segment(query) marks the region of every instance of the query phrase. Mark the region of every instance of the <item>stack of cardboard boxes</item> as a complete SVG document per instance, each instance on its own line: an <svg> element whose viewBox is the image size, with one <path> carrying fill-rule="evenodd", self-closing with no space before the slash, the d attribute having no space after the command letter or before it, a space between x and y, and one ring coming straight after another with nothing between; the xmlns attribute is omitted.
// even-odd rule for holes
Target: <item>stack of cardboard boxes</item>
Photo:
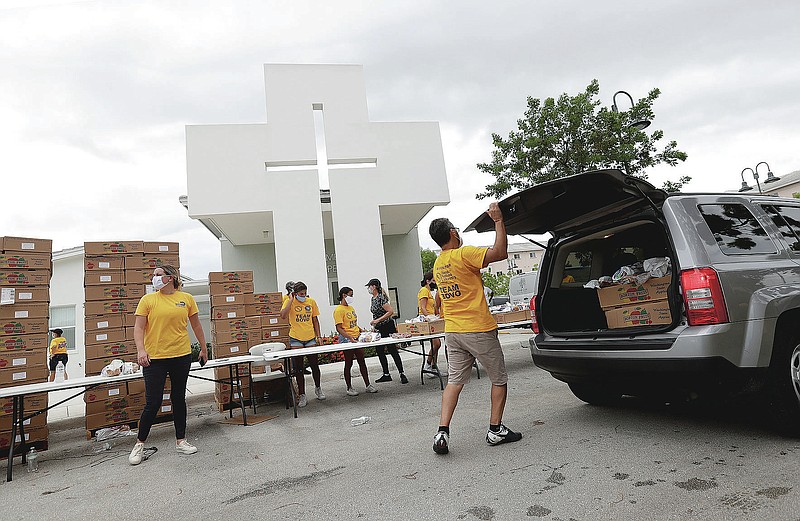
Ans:
<svg viewBox="0 0 800 521"><path fill-rule="evenodd" d="M254 293L253 271L209 272L209 291L211 302L211 327L213 347L212 351L215 358L224 358L249 354L249 348L264 342L275 341L288 343L288 321L280 319L281 293ZM231 382L216 382L215 387L215 398L221 411L225 409L230 402L240 400L236 385L231 393ZM239 380L244 400L250 400L250 375L239 372ZM236 376L231 367L214 369L216 380L231 380ZM253 368L254 371L266 371L265 367Z"/></svg>
<svg viewBox="0 0 800 521"><path fill-rule="evenodd" d="M52 270L52 240L11 237L0 237L0 384L1 388L44 382L48 380L48 349L49 287ZM25 421L25 442L30 443L40 450L47 449L48 430L46 414L42 414ZM0 452L5 456L11 442L13 398L0 399ZM25 396L24 406L27 413L47 407L48 401L47 393ZM18 430L15 444L22 441Z"/></svg>
<svg viewBox="0 0 800 521"><path fill-rule="evenodd" d="M668 299L668 289L671 283L671 275L659 278L652 278L641 284L621 284L598 289L597 293L600 305L605 313L609 329L665 324L671 324L672 318Z"/></svg>
<svg viewBox="0 0 800 521"><path fill-rule="evenodd" d="M151 284L153 268L169 264L179 269L179 254L178 243L168 242L126 241L111 241L107 242L88 242L84 244L85 256L85 328L86 376L100 375L101 370L114 359L135 362L137 358L134 336L135 310L140 298L152 290ZM129 383L110 384L98 387L86 393L86 427L88 435L99 428L137 421L144 406L144 381L137 380ZM159 415L168 415L172 412L169 400L169 380Z"/></svg>

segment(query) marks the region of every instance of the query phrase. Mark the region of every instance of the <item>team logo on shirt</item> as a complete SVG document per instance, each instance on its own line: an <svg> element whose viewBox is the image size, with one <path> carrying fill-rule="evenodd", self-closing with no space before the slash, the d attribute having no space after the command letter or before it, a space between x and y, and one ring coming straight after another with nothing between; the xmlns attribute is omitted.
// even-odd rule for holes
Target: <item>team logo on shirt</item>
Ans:
<svg viewBox="0 0 800 521"><path fill-rule="evenodd" d="M186 303L184 301L180 301L175 303L176 307L186 307Z"/></svg>

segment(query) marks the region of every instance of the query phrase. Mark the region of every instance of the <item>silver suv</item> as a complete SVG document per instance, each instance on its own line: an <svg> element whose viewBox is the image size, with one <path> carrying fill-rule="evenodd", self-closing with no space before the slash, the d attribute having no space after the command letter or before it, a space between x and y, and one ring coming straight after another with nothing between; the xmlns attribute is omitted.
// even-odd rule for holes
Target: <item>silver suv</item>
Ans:
<svg viewBox="0 0 800 521"><path fill-rule="evenodd" d="M578 398L592 404L608 404L626 395L643 396L678 390L693 392L742 388L756 382L765 386L770 405L788 431L800 435L800 200L731 193L705 194L669 194L640 179L628 177L618 170L601 170L559 179L529 188L500 202L509 235L551 233L540 269L537 296L531 300L533 336L530 343L534 363L566 383ZM652 258L670 258L671 276L658 296L661 310L660 320L638 320L620 324L608 311L625 312L624 306L611 310L600 306L597 289L585 288L586 283L612 274L621 267ZM474 221L466 230L491 231L495 226L485 214Z"/></svg>

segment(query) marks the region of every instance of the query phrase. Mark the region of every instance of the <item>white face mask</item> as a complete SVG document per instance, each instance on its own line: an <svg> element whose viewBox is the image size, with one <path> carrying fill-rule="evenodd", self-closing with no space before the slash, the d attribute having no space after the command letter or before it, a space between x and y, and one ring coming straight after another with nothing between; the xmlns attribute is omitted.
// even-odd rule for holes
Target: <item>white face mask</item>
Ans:
<svg viewBox="0 0 800 521"><path fill-rule="evenodd" d="M354 297L349 295L345 297L345 302L348 306L352 305L353 301L354 301Z"/></svg>
<svg viewBox="0 0 800 521"><path fill-rule="evenodd" d="M153 286L156 291L158 291L166 286L166 284L163 280L163 276L158 275L154 275L152 281Z"/></svg>
<svg viewBox="0 0 800 521"><path fill-rule="evenodd" d="M369 295L373 295L373 291L372 289L368 287L367 290Z"/></svg>

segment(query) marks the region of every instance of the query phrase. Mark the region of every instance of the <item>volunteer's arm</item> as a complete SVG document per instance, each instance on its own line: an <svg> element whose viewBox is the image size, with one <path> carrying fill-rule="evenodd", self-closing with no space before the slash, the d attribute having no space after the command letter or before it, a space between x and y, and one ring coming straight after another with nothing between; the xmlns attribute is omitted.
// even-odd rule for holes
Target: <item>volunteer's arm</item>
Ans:
<svg viewBox="0 0 800 521"><path fill-rule="evenodd" d="M495 202L490 204L487 214L491 217L495 224L495 240L493 246L488 249L484 257L483 268L487 267L490 263L502 260L507 259L508 255L507 250L507 236L502 213L497 203Z"/></svg>
<svg viewBox="0 0 800 521"><path fill-rule="evenodd" d="M199 314L197 313L189 317L190 324L195 335L195 336L200 344L200 349L199 358L204 360L203 364L208 361L208 354L206 342L202 325L199 318Z"/></svg>

